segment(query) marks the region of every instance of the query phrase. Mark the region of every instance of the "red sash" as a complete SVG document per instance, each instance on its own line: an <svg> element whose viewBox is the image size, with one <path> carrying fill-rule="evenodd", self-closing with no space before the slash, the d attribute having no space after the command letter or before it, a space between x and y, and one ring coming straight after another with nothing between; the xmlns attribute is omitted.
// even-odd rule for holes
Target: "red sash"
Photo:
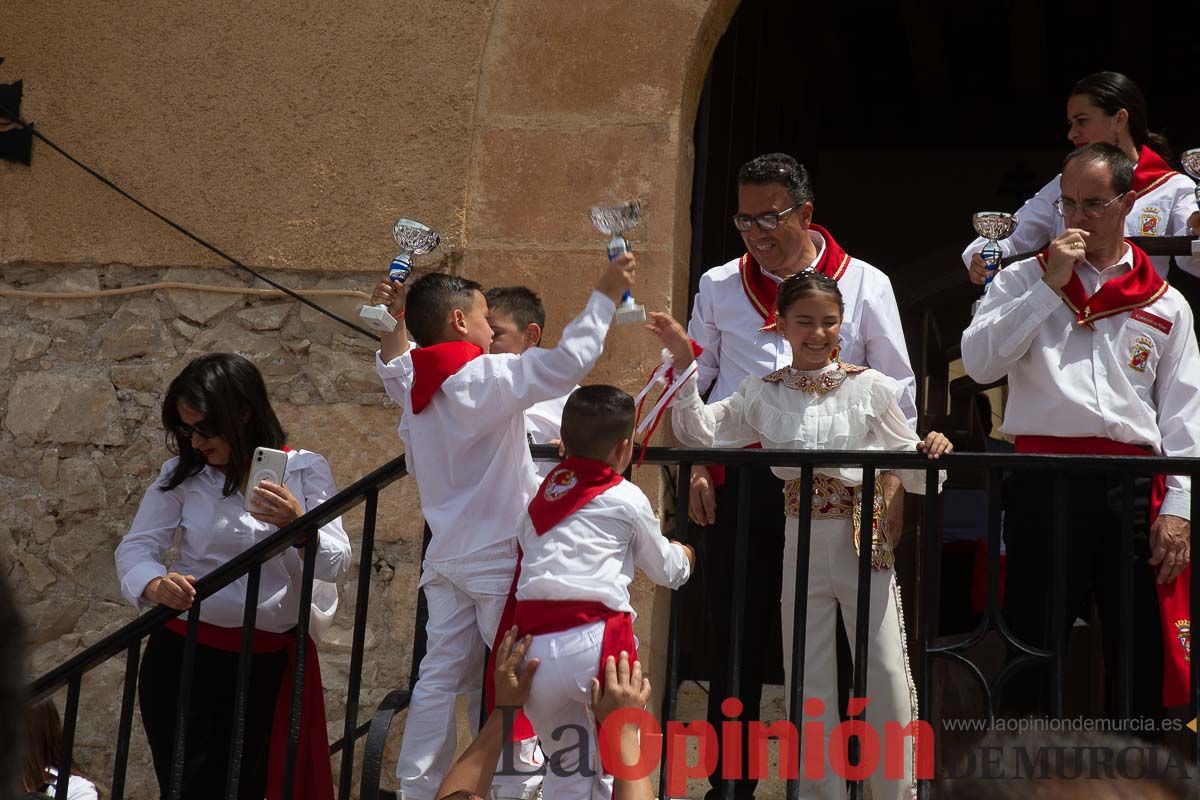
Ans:
<svg viewBox="0 0 1200 800"><path fill-rule="evenodd" d="M1091 297L1087 296L1078 275L1074 271L1062 291L1063 301L1075 314L1079 325L1091 325L1097 320L1143 307L1156 301L1167 291L1168 285L1159 275L1145 252L1127 240L1132 252L1133 267L1129 272L1107 281ZM1037 259L1044 271L1047 265L1048 248L1037 255Z"/></svg>
<svg viewBox="0 0 1200 800"><path fill-rule="evenodd" d="M775 331L775 314L779 283L770 279L762 270L751 254L745 253L739 262L739 273L743 289L750 303L764 320L761 331ZM827 230L815 224L810 224L809 228L822 236L825 242L825 247L817 263L813 265L812 269L839 281L850 263L850 256L840 247Z"/></svg>
<svg viewBox="0 0 1200 800"><path fill-rule="evenodd" d="M1156 188L1176 174L1159 154L1144 145L1140 152L1140 156L1134 168L1132 187L1138 197Z"/></svg>
<svg viewBox="0 0 1200 800"><path fill-rule="evenodd" d="M547 475L529 505L528 512L537 535L541 536L599 495L621 482L623 478L607 464L598 460L575 457L569 457L564 460Z"/></svg>
<svg viewBox="0 0 1200 800"><path fill-rule="evenodd" d="M464 341L454 341L413 349L412 354L414 377L411 394L412 410L414 414L419 414L431 401L446 379L453 375L467 363L483 353L482 349L472 343Z"/></svg>
<svg viewBox="0 0 1200 800"><path fill-rule="evenodd" d="M1190 569L1186 569L1169 584L1155 583L1159 601L1164 650L1163 704L1168 707L1185 704L1188 700L1190 680ZM1148 448L1098 437L1017 436L1015 441L1016 453L1038 453L1145 456L1153 454ZM1166 493L1165 475L1157 475L1153 478L1149 521L1152 525L1158 515Z"/></svg>
<svg viewBox="0 0 1200 800"><path fill-rule="evenodd" d="M305 650L305 678L301 698L300 732L293 783L293 797L297 800L333 800L334 796L322 681L316 645L309 636ZM280 800L282 794L288 734L297 636L293 633L274 633L255 629L250 650L256 654L288 651L288 665L279 689L271 732L268 768L267 800ZM242 629L222 627L199 622L196 643L215 649L236 653L241 651ZM187 636L187 622L176 617L164 625L165 629L181 636Z"/></svg>
<svg viewBox="0 0 1200 800"><path fill-rule="evenodd" d="M637 660L636 645L630 612L615 611L596 601L527 600L517 602L514 620L521 635L542 635L556 633L596 622L604 622L604 632L597 675L603 687L604 666L608 657L612 656L617 659L622 651L628 652L631 663Z"/></svg>

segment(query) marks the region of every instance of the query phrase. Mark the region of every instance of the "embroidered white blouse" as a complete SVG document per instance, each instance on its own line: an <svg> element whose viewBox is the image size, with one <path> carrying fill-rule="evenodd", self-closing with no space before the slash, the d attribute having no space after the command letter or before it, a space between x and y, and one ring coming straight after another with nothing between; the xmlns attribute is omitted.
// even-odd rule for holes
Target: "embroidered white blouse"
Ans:
<svg viewBox="0 0 1200 800"><path fill-rule="evenodd" d="M223 498L224 474L210 465L169 491L159 489L179 460L173 457L164 464L158 479L147 489L130 529L115 550L116 567L123 596L141 610L154 606L141 596L150 580L168 574L161 558L172 545L177 528L181 532L178 554L171 566L173 572L201 578L277 530L274 525L258 521L242 508L244 496L241 489ZM291 548L262 565L256 627L269 632L285 632L297 624L303 563L298 550ZM284 482L308 512L337 493L327 461L315 452L289 450ZM339 518L320 528L314 577L331 583L347 572L352 554L349 539ZM242 578L201 602L201 621L224 627L241 627L247 579Z"/></svg>
<svg viewBox="0 0 1200 800"><path fill-rule="evenodd" d="M697 360L701 390L712 388L709 401L722 400L732 394L747 376L757 378L792 364L792 351L786 339L774 331L759 331L764 321L747 298L740 279L738 258L709 270L701 278L688 325L688 335L705 349ZM915 382L895 296L888 276L869 263L853 258L838 284L846 307L841 328L841 357L846 363L865 364L896 380L904 390L898 402L912 429L916 429ZM810 230L817 251L812 265L818 264L826 246L825 238ZM777 283L781 279L763 270L764 276Z"/></svg>
<svg viewBox="0 0 1200 800"><path fill-rule="evenodd" d="M853 372L836 363L815 371L800 371L787 366L763 378L749 376L729 398L706 406L699 397L696 380L690 379L671 400L673 431L685 445L696 447L737 448L757 443L768 449L811 450L914 450L920 440L911 429L899 405L903 390L898 382L873 369ZM819 467L814 472L832 477L849 486L862 484L862 469L855 467ZM898 474L907 492L925 494L925 473L920 470L890 470ZM800 467L772 467L772 472L785 481L801 477Z"/></svg>

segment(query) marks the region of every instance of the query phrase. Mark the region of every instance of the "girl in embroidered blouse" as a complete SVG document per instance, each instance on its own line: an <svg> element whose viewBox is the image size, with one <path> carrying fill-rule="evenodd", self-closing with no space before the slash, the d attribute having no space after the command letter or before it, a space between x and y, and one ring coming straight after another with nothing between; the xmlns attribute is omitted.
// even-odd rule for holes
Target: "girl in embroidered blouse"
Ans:
<svg viewBox="0 0 1200 800"><path fill-rule="evenodd" d="M165 462L157 479L147 489L131 527L114 554L123 595L141 610L161 604L184 612L193 605L197 580L336 494L328 463L318 453L291 449L281 483L261 482L253 489L260 512L245 512L242 493L255 447L285 449L286 435L269 401L263 378L253 363L238 355L217 353L194 358L170 384L161 411L167 446L176 455ZM202 601L186 730L182 798L224 797L235 688L248 579L242 578ZM274 722L281 687L289 675L300 603L303 551L292 547L261 566L253 647L246 708L239 798L260 800L282 772L270 761L272 730L287 728ZM186 629L183 616L149 634L139 673L139 707L163 798L167 795L171 773L177 699ZM340 518L318 529L312 614L318 620L332 614L338 601L334 581L346 573L352 552ZM309 763L304 747L310 729L325 737L323 699L306 691L299 763ZM310 644L304 684L320 690L314 649ZM169 568L162 561L179 531L178 550ZM319 763L329 771L327 743ZM297 769L298 783L307 773Z"/></svg>
<svg viewBox="0 0 1200 800"><path fill-rule="evenodd" d="M748 377L731 397L706 407L691 378L672 399L673 428L680 441L689 446L735 448L757 443L768 449L921 450L934 460L953 448L944 435L933 431L921 441L909 428L899 406L900 385L876 370L841 363L835 358L844 305L836 281L810 270L784 279L777 296L777 330L791 345L794 363L763 378ZM798 539L798 514L810 504L812 514L804 671L805 721L822 717L826 738L838 724L835 640L836 609L840 604L853 651L857 603L859 487L862 469L845 467L815 469L812 499L799 497L800 468L772 468L786 482L784 499L787 516L782 604L785 673L790 697L792 640ZM881 487L876 480L872 561L867 721L883 741L886 721L905 726L917 718L916 696L906 656L900 597L893 570L895 540L883 529L886 518ZM653 313L647 326L669 350L676 374L683 374L694 356L684 328L667 314ZM873 798L911 798L915 759L912 737L905 737L904 775L884 774L884 759L871 777ZM826 798L845 797L845 784L824 757L821 775L806 770L804 777L817 782L814 796ZM925 493L924 471L896 471L908 492Z"/></svg>

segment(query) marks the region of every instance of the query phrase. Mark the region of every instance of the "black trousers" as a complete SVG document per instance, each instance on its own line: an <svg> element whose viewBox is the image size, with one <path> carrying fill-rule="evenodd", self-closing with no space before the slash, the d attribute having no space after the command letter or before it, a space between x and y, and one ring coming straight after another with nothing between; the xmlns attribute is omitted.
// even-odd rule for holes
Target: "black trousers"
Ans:
<svg viewBox="0 0 1200 800"><path fill-rule="evenodd" d="M224 797L233 720L235 687L239 654L197 645L186 730L181 799L186 800L208 800ZM185 638L169 631L160 630L150 635L141 661L138 695L141 714L162 798L168 797L179 685ZM239 791L239 800L262 800L266 791L269 744L278 693L288 660L286 651L253 655L247 697Z"/></svg>
<svg viewBox="0 0 1200 800"><path fill-rule="evenodd" d="M1007 573L1004 614L1014 634L1021 640L1049 650L1064 641L1075 618L1095 602L1101 621L1106 678L1107 716L1116 717L1118 654L1121 648L1133 649L1132 712L1135 717L1161 719L1165 713L1161 703L1163 651L1159 609L1153 569L1149 565L1149 479L1135 480L1135 490L1132 562L1122 565L1120 557L1122 477L1095 472L1067 476L1067 544L1065 577L1053 575L1053 483L1046 472L1017 473L1006 483L1004 532L1007 551ZM1018 672L1002 699L1009 714L1049 713L1051 671L1048 664ZM1118 585L1122 568L1132 573L1132 642L1120 642ZM1065 579L1065 627L1055 626L1052 616L1051 587Z"/></svg>
<svg viewBox="0 0 1200 800"><path fill-rule="evenodd" d="M740 469L751 470L751 491L747 575L742 628L739 690L736 695L743 705L740 721L761 720L760 709L763 683L782 683L782 644L780 607L785 516L783 509L783 482L765 467L729 467L725 483L716 490L716 520L714 526L692 526L692 538L699 546L700 569L704 572L711 620L715 660L708 699L707 720L718 732L726 718L720 707L725 698L733 696L728 668L730 631L734 608L733 585ZM735 785L735 798L752 798L757 781L740 779ZM722 762L718 751L718 763L710 782L713 788L708 797L720 798ZM742 765L748 764L748 725L743 724Z"/></svg>

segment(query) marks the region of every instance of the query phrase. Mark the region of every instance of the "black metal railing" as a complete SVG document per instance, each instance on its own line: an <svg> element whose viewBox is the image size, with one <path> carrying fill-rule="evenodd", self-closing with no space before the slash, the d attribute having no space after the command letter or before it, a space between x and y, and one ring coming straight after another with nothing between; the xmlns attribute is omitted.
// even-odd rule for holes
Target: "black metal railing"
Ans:
<svg viewBox="0 0 1200 800"><path fill-rule="evenodd" d="M956 453L934 462L917 453L842 451L713 450L657 447L645 450L644 464L676 466L673 535L681 538L688 519L690 473L694 464L800 467L800 496L811 496L815 468L847 466L863 468L863 519L871 519L875 473L885 469L924 470L926 490L918 542L915 653L920 720L933 724L932 664L939 659L963 666L981 690L983 717L994 719L995 698L1016 671L1047 662L1053 670L1049 715L1062 715L1065 666L1063 641L1048 651L1021 641L1008 629L1000 609L1001 484L1004 473L1031 469L1046 473L1053 488L1052 562L1056 574L1063 574L1067 554L1066 475L1073 471L1123 474L1122 550L1129 556L1134 520L1133 477L1160 474L1200 474L1200 459ZM384 742L394 717L409 704L408 690L391 691L368 723L358 726L358 705L379 491L406 474L402 458L386 464L196 583L196 599L188 617L188 645L179 696L180 714L185 714L201 601L243 576L249 578L247 597L254 597L262 563L292 546L306 542L298 634L302 643L306 635L318 528L365 501L366 509L359 555L357 598L343 738L330 751L343 753L338 783L338 800L350 798L355 742L366 734L359 794L364 800L378 798ZM937 606L941 536L937 471L981 470L987 475L987 607L975 630L965 637L941 638L933 611ZM113 800L123 799L141 642L179 613L160 605L38 679L31 688L33 702L66 686L67 694L57 796L66 796L83 677L95 667L124 653L126 662L112 782ZM736 695L741 677L740 653L744 627L743 589L747 580L748 538L751 532L750 470L741 470L734 564L734 606L728 653L731 694ZM810 516L799 516L794 628L789 713L801 748ZM860 558L852 698L867 697L871 547L861 547ZM676 719L680 653L678 603L670 607L662 720ZM971 660L968 651L988 634L998 635L1017 656L993 677ZM249 643L257 606L247 602L235 700L238 720L244 713L249 666ZM288 774L294 769L299 731L299 695L304 681L302 645L298 650L288 741ZM1127 715L1131 706L1132 648L1125 647L1119 664L1117 713ZM1132 632L1131 574L1122 574L1117 588L1121 612L1118 636L1127 643ZM236 797L241 746L237 724L231 735L226 797ZM178 723L170 797L179 797L184 726ZM1051 619L1064 621L1064 581L1054 581ZM1189 704L1193 716L1200 716L1200 670L1191 670ZM553 447L534 446L535 459L557 459ZM799 798L803 781L788 779L787 797ZM660 771L660 798L667 795L665 752ZM1200 552L1200 531L1192 527L1192 552ZM1200 617L1200 598L1191 597L1191 618ZM1192 494L1192 518L1200 518L1200 501ZM852 782L852 797L863 797L862 781ZM929 797L930 781L919 781L920 796ZM1200 761L1200 737L1191 756ZM732 797L732 782L726 782L725 797ZM1191 578L1200 577L1194 560ZM283 796L292 796L289 780ZM852 742L850 764L857 758Z"/></svg>
<svg viewBox="0 0 1200 800"><path fill-rule="evenodd" d="M725 450L647 448L643 463L679 467L675 483L674 536L680 537L688 519L690 471L695 464L801 468L800 497L811 496L815 468L846 466L863 468L861 519L872 519L874 475L884 469L924 470L927 479L918 544L915 653L919 719L932 725L937 712L932 703L932 667L935 660L951 661L967 669L983 696L983 715L991 723L996 711L994 697L1017 671L1049 662L1053 676L1048 715L1062 717L1065 676L1064 641L1047 650L1019 640L1008 628L1000 609L1001 484L1004 473L1031 470L1046 473L1053 489L1046 513L1053 515L1052 555L1054 575L1064 577L1067 554L1066 475L1071 472L1123 474L1121 563L1131 566L1134 519L1134 477L1170 474L1200 475L1200 458L1182 458L956 453L934 462L917 453L846 451ZM939 587L936 580L941 553L938 471L983 470L987 476L987 607L975 630L967 637L940 639L935 617ZM727 661L731 696L736 696L741 678L740 652L744 626L744 591L751 520L749 470L741 470L733 578L733 613ZM811 518L803 513L798 519L797 580L793 634L792 672L789 718L797 733L796 748L803 746L801 718L804 693L805 627ZM860 547L858 593L852 698L866 698L871 559L871 547ZM662 720L675 720L678 679L678 603L671 604ZM1016 655L997 675L988 677L966 652L993 631ZM1118 634L1122 643L1132 641L1132 567L1123 569L1118 588L1120 615ZM1133 648L1123 646L1118 671L1118 716L1130 714ZM1055 580L1052 589L1052 620L1065 624L1065 580ZM1193 666L1190 678L1189 708L1192 716L1200 716L1200 671ZM788 779L787 796L793 800L801 796L802 780ZM664 751L660 769L660 798L666 798L667 763ZM1192 553L1200 552L1200 526L1191 527ZM1191 494L1191 518L1200 520L1200 496ZM851 782L851 798L863 798L863 781ZM1191 596L1191 618L1200 616L1200 596ZM930 780L919 780L918 789L922 798L930 796ZM1194 559L1189 567L1193 581L1200 577L1200 569ZM724 782L724 797L733 798L733 781ZM1189 755L1200 761L1200 736ZM857 762L853 739L848 762ZM537 455L552 455L536 447Z"/></svg>
<svg viewBox="0 0 1200 800"><path fill-rule="evenodd" d="M256 598L263 563L296 545L305 545L297 628L297 640L287 742L283 797L291 799L300 730L300 699L304 683L304 668L318 532L319 528L366 502L358 560L357 591L343 737L331 746L331 754L342 752L338 785L338 800L350 800L356 741L407 706L408 691L394 691L382 702L373 722L358 726L359 700L379 492L407 474L402 456L384 465L194 583L196 595L188 614L186 640L179 690L169 798L180 797L187 711L191 689L198 626L203 601L238 579L247 578L246 598ZM31 703L67 687L60 760L55 788L56 797L67 797L82 681L88 671L124 653L126 660L111 790L112 800L121 800L124 796L141 646L146 637L180 614L175 610L159 605L34 681L31 690ZM235 693L235 708L225 797L237 798L238 792L245 712L250 672L250 654L258 603L247 601L245 608ZM377 795L383 742L378 736L371 736L364 757L362 785L365 797Z"/></svg>

